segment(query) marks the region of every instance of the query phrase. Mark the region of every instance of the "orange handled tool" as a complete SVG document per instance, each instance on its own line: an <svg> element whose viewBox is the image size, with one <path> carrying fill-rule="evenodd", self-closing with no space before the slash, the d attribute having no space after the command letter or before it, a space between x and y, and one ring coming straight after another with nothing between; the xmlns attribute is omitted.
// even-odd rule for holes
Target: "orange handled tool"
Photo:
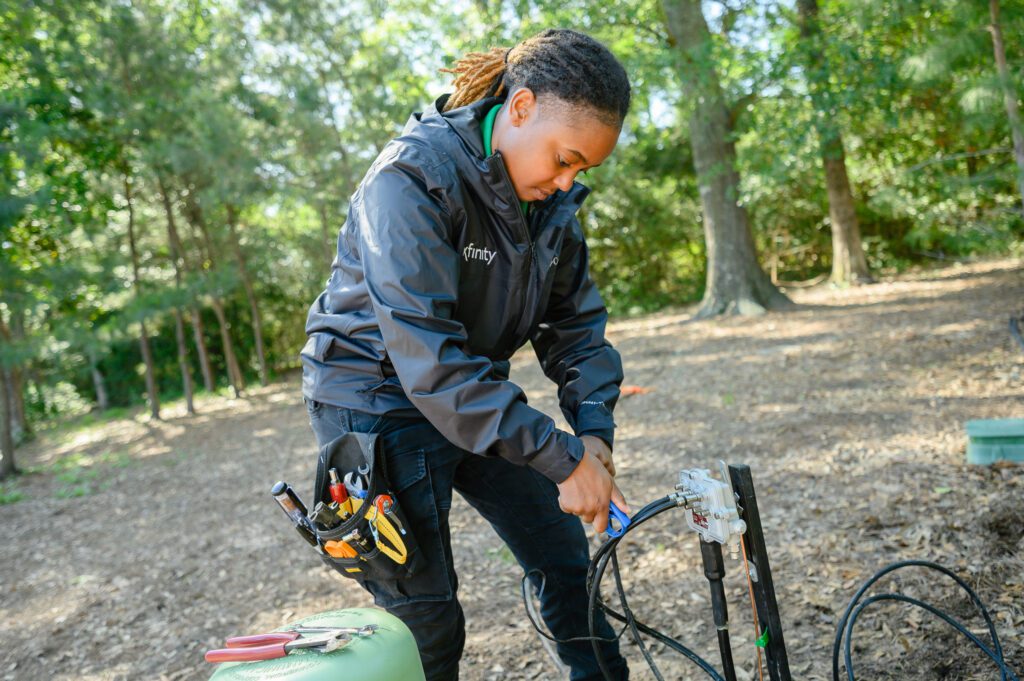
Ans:
<svg viewBox="0 0 1024 681"><path fill-rule="evenodd" d="M357 551L344 541L327 541L324 545L324 550L331 556L337 558L354 558L358 557Z"/></svg>

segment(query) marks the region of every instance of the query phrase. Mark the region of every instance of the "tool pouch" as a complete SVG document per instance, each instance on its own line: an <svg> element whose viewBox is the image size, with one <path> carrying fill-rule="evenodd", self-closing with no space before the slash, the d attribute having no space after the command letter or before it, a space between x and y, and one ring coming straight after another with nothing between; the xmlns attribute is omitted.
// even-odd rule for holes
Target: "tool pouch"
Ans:
<svg viewBox="0 0 1024 681"><path fill-rule="evenodd" d="M322 544L330 548L335 555L324 555L323 560L342 574L361 581L401 579L413 575L422 559L409 525L388 480L386 462L377 433L347 432L322 447L319 456L313 502L331 503L329 470L334 467L342 477L348 472L356 470L365 463L370 468L366 499L348 498L355 506L351 516L329 529L315 522L314 526ZM381 511L382 504L374 503L385 496L391 497L386 514Z"/></svg>

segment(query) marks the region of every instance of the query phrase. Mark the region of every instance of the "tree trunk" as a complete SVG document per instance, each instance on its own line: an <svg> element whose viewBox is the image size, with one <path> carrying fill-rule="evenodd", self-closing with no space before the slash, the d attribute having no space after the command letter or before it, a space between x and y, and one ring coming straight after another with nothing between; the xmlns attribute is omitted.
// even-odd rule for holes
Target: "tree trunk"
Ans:
<svg viewBox="0 0 1024 681"><path fill-rule="evenodd" d="M241 396L244 385L244 379L241 373L234 350L223 305L217 293L211 293L211 305L218 320L229 381L236 398ZM199 233L201 237L201 245L199 249L203 260L207 263L210 269L214 268L213 254L214 248L203 215L201 206L196 202L193 192L190 192L186 198L186 204L188 220L194 231ZM201 265L197 268L205 280L208 280L205 267Z"/></svg>
<svg viewBox="0 0 1024 681"><path fill-rule="evenodd" d="M15 462L15 449L16 445L14 435L13 411L9 395L10 371L4 364L2 360L3 353L0 352L0 480L12 475L18 472ZM0 350L5 346L12 346L12 334L0 314Z"/></svg>
<svg viewBox="0 0 1024 681"><path fill-rule="evenodd" d="M220 327L222 342L225 353L225 359L235 398L240 397L244 388L244 380L233 348L233 344L230 334L230 324L227 319L222 302L218 297L212 297L212 306Z"/></svg>
<svg viewBox="0 0 1024 681"><path fill-rule="evenodd" d="M10 375L10 395L12 410L12 436L17 446L31 438L31 430L27 418L24 399L22 372L18 367L11 367L9 371Z"/></svg>
<svg viewBox="0 0 1024 681"><path fill-rule="evenodd" d="M176 341L178 358L186 404L187 414L191 416L195 414L191 368L189 363L183 317L179 308L175 308L174 312ZM157 181L165 211L169 246L175 277L175 285L177 290L182 290L182 259L180 243L178 238L173 209L162 176L157 172Z"/></svg>
<svg viewBox="0 0 1024 681"><path fill-rule="evenodd" d="M995 58L1004 97L1004 102L1010 125L1015 159L1018 171L1018 189L1021 196L1022 206L1022 214L1024 214L1024 135L1017 105L1017 96L1011 80L1007 64L1003 39L1000 22L1000 6L998 0L989 0L989 6L991 23L989 29L992 36Z"/></svg>
<svg viewBox="0 0 1024 681"><path fill-rule="evenodd" d="M788 307L793 304L772 283L759 264L747 214L737 201L740 185L730 127L729 113L711 57L711 39L699 0L663 0L669 33L685 64L681 78L686 96L695 103L690 122L690 139L698 177L708 258L706 288L697 317L706 317L725 313L758 314L770 309Z"/></svg>
<svg viewBox="0 0 1024 681"><path fill-rule="evenodd" d="M206 392L213 393L215 389L215 385L207 347L201 313L199 308L194 302L189 309L194 338L194 342L197 348L200 366Z"/></svg>
<svg viewBox="0 0 1024 681"><path fill-rule="evenodd" d="M842 141L837 132L836 138L823 151L832 236L832 248L833 256L831 282L843 285L854 284L864 284L873 282L863 249L858 219L856 214L846 169Z"/></svg>
<svg viewBox="0 0 1024 681"><path fill-rule="evenodd" d="M146 374L145 379L146 383L147 397L149 403L152 418L160 420L160 408L158 390L155 378L155 371L152 353L150 348L148 331L144 321L140 321L140 348L146 370Z"/></svg>
<svg viewBox="0 0 1024 681"><path fill-rule="evenodd" d="M0 367L0 480L18 473L15 461L15 445L12 433L13 411L10 404L9 393L10 373L7 368Z"/></svg>
<svg viewBox="0 0 1024 681"><path fill-rule="evenodd" d="M148 333L145 322L140 321L140 347L145 366L145 378L151 414L154 419L160 419L160 408L158 391L155 379L155 370L150 346ZM134 212L131 189L131 180L126 173L123 180L128 213L128 233L133 272L133 281L136 297L141 298L138 256L134 231Z"/></svg>
<svg viewBox="0 0 1024 681"><path fill-rule="evenodd" d="M194 342L196 347L205 390L210 393L214 392L215 386L200 310L194 298L189 306L189 310L194 336ZM162 177L158 176L162 196L167 217L168 232L172 253L176 252L184 272L195 271L201 272L201 267L193 267L185 250L178 231L172 204Z"/></svg>
<svg viewBox="0 0 1024 681"><path fill-rule="evenodd" d="M90 366L90 370L97 399L97 409L102 412L109 408L109 400L105 385L105 380L103 375L99 368L99 359L95 350L90 348L87 352Z"/></svg>
<svg viewBox="0 0 1024 681"><path fill-rule="evenodd" d="M815 128L818 133L827 189L832 236L833 260L831 282L844 285L872 282L863 250L858 219L856 213L845 162L845 153L841 133L836 123L836 110L829 84L829 67L821 42L822 38L817 0L797 0L798 7L804 70L815 113Z"/></svg>
<svg viewBox="0 0 1024 681"><path fill-rule="evenodd" d="M10 369L11 374L12 406L12 437L16 446L31 438L32 430L28 419L25 405L24 372L25 367L13 365ZM12 309L9 336L13 343L25 340L25 309L19 306Z"/></svg>
<svg viewBox="0 0 1024 681"><path fill-rule="evenodd" d="M237 232L237 215L233 204L226 205L230 239L250 308L252 325L254 336L259 368L259 378L262 386L266 386L268 382L268 373L265 357L260 315L258 305L244 255Z"/></svg>
<svg viewBox="0 0 1024 681"><path fill-rule="evenodd" d="M191 374L191 369L189 364L184 327L184 321L180 310L175 308L173 312L175 323L175 333L179 366L182 376L183 388L185 396L187 415L194 415L195 413L193 394L193 386Z"/></svg>

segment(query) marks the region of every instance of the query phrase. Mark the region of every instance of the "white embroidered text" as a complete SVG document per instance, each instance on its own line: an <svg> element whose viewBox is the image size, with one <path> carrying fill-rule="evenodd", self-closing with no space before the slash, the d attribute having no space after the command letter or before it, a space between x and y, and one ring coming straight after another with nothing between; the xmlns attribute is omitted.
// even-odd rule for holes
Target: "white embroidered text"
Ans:
<svg viewBox="0 0 1024 681"><path fill-rule="evenodd" d="M464 258L467 262L472 259L483 261L488 265L492 264L493 260L497 253L496 249L493 251L485 247L477 247L471 242L468 246L464 248L462 253Z"/></svg>

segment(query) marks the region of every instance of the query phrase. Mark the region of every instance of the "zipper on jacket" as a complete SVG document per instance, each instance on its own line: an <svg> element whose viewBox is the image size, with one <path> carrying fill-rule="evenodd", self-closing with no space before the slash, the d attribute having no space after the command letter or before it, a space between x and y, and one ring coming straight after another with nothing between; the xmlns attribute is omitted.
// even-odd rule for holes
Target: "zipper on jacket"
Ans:
<svg viewBox="0 0 1024 681"><path fill-rule="evenodd" d="M536 315L536 309L543 282L544 272L539 265L534 267L535 263L538 263L536 253L537 241L541 235L541 228L546 220L556 213L568 195L563 192L559 192L551 203L540 212L534 214L533 219L537 229L536 238L530 237L530 261L529 284L527 290L527 299L524 303L524 311L515 331L515 343L517 344L526 340L530 323ZM532 301L529 293L531 288L536 289Z"/></svg>
<svg viewBox="0 0 1024 681"><path fill-rule="evenodd" d="M518 342L521 335L519 330L524 324L527 314L527 304L531 297L530 290L533 286L533 267L535 259L535 245L530 234L529 225L523 212L517 204L518 200L510 177L498 151L491 158L497 156L496 162L507 189L516 200L511 204L515 209L518 218L517 223L529 249L526 267L526 290L524 294L523 303L520 307L520 315L514 327L514 341Z"/></svg>
<svg viewBox="0 0 1024 681"><path fill-rule="evenodd" d="M530 231L530 226L521 210L517 209L518 223L529 248L527 263L527 286L520 312L520 316L514 328L514 345L524 341L529 329L529 325L535 315L536 298L539 294L542 274L539 267L535 267L536 259L536 241ZM559 192L552 203L544 208L541 214L535 213L533 219L539 227L542 223L541 217L546 218L556 212L568 195L568 192ZM508 190L516 199L515 191L506 167L500 156L500 152L495 152L499 156L498 163L501 174ZM537 290L531 295L533 289Z"/></svg>

